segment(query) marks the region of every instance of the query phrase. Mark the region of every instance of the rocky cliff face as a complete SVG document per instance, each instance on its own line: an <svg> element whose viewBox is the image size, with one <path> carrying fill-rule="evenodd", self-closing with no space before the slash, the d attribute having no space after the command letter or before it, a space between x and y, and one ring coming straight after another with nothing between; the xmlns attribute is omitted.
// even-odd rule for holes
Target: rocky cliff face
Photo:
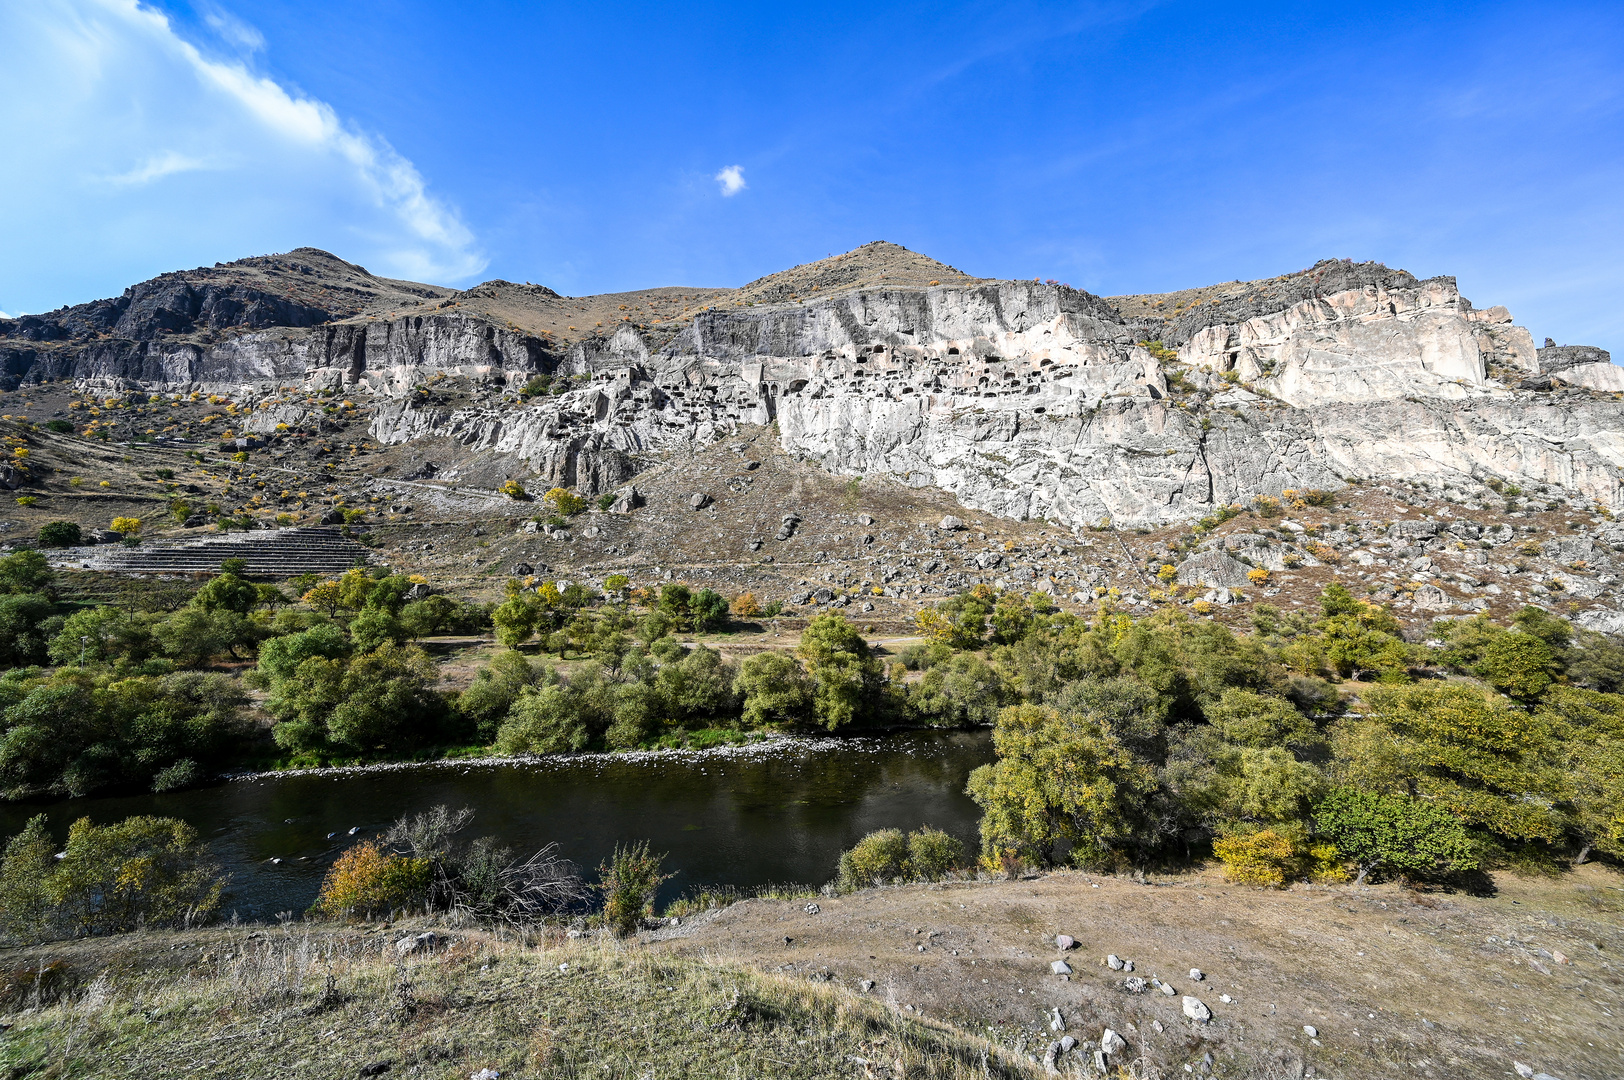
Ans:
<svg viewBox="0 0 1624 1080"><path fill-rule="evenodd" d="M95 384L233 390L289 385L338 389L373 403L372 435L387 444L439 436L526 461L545 481L601 492L636 473L640 456L686 444L713 442L742 425L776 422L783 448L840 474L884 474L953 492L966 505L1016 518L1157 523L1184 520L1282 489L1334 487L1351 478L1405 479L1465 491L1495 480L1560 489L1573 499L1622 506L1624 376L1601 350L1562 346L1540 350L1502 307L1476 311L1448 277L1425 280L1375 264L1323 263L1303 273L1202 294L1105 300L1055 283L978 281L943 267L942 282L881 285L757 289L778 302L713 305L662 329L622 324L567 345L441 302L418 313L397 289L374 314L317 321L325 312L228 284L211 293L185 281L40 325L0 324L12 379L73 378ZM567 391L520 407L496 394L464 408L432 405L413 389L441 375L488 388L514 387L537 373L569 379ZM187 339L174 340L157 311L185 313ZM223 341L202 334L222 324L234 329ZM795 280L820 281L815 263Z"/></svg>

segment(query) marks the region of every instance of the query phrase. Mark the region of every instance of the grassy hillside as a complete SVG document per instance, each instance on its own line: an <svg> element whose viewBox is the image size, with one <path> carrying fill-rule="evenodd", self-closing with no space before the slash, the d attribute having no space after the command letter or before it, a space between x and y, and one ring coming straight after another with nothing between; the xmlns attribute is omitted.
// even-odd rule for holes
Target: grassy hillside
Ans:
<svg viewBox="0 0 1624 1080"><path fill-rule="evenodd" d="M636 947L556 937L525 945L477 932L439 930L440 945L401 957L394 946L407 930L288 927L132 935L52 948L43 1008L23 1008L0 1039L0 1069L10 1078L212 1077L467 1077L489 1069L505 1078L536 1077L1027 1077L1039 1071L945 1024L909 1019L842 989L700 961L652 955ZM45 953L13 954L6 987L11 1009L40 996L29 987Z"/></svg>

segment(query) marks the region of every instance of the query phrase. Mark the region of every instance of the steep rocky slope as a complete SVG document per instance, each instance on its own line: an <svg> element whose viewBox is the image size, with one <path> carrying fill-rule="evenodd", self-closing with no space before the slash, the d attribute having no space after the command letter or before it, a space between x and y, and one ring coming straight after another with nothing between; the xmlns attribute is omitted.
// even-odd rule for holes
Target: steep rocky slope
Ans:
<svg viewBox="0 0 1624 1080"><path fill-rule="evenodd" d="M375 438L391 446L439 436L520 463L544 480L600 493L622 484L660 452L723 440L742 425L775 423L783 450L840 475L888 476L911 486L942 488L965 505L1014 519L1166 525L1284 490L1337 487L1351 478L1403 479L1480 494L1487 482L1549 486L1591 505L1620 506L1624 375L1600 349L1535 346L1504 308L1475 309L1448 277L1423 280L1379 264L1330 261L1276 279L1110 301L1056 283L981 280L894 245L876 243L729 290L672 288L585 298L564 298L541 286L492 281L460 293L380 278L313 249L167 276L133 287L121 298L0 324L0 353L13 386L66 377L91 387L230 393L249 402L248 432L299 422L303 406L289 406L283 389L341 392L361 400ZM540 375L550 390L516 406L514 390ZM437 402L429 386L447 378L470 392Z"/></svg>

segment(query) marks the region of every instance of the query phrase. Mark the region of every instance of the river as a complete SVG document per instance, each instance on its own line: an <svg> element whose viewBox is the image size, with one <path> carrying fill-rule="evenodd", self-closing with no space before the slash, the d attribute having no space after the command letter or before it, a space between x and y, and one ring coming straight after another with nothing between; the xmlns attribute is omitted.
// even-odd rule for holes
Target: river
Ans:
<svg viewBox="0 0 1624 1080"><path fill-rule="evenodd" d="M975 853L978 810L964 792L969 771L993 758L989 732L924 732L772 744L700 753L562 758L518 763L440 763L380 769L247 778L178 793L0 805L0 833L10 837L33 813L47 812L53 832L64 838L70 821L86 815L100 825L141 813L181 818L196 827L228 872L230 884L222 911L255 920L310 907L329 864L349 845L376 835L398 817L442 803L475 810L466 836L494 835L523 855L552 841L590 878L616 845L647 840L675 876L661 888L662 903L700 886L819 885L833 877L839 853L872 829L936 826L962 839L968 856Z"/></svg>

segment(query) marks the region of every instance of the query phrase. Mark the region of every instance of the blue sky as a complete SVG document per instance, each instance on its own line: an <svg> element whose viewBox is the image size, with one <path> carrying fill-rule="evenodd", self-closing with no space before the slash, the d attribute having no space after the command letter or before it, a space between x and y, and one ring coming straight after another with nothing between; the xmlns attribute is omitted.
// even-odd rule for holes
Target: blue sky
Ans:
<svg viewBox="0 0 1624 1080"><path fill-rule="evenodd" d="M1369 5L1284 3L663 5L181 0L0 0L0 146L0 311L36 311L106 295L163 270L314 244L381 272L461 286L492 277L543 282L571 295L665 284L730 285L875 239L889 239L984 276L1057 278L1102 294L1161 290L1297 270L1322 257L1375 258L1422 275L1452 273L1479 307L1502 302L1538 337L1624 350L1624 4L1441 4Z"/></svg>

